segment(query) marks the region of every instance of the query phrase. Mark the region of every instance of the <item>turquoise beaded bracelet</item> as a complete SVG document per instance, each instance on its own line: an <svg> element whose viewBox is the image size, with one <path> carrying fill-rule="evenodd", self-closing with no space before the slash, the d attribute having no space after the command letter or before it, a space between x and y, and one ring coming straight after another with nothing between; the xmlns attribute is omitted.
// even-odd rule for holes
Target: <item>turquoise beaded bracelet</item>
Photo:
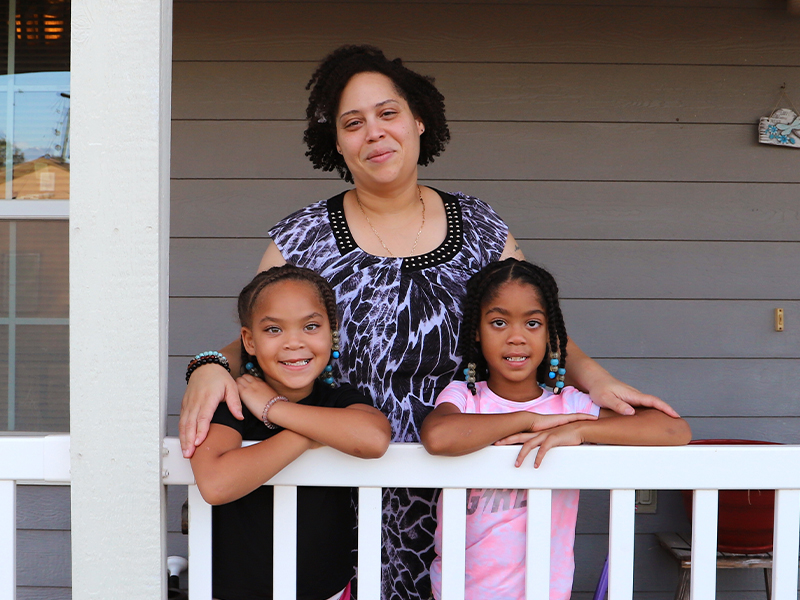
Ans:
<svg viewBox="0 0 800 600"><path fill-rule="evenodd" d="M227 370L229 374L231 371L227 358L222 353L215 351L208 351L195 355L194 357L187 366L186 379L187 384L192 373L198 368L206 364L218 364Z"/></svg>

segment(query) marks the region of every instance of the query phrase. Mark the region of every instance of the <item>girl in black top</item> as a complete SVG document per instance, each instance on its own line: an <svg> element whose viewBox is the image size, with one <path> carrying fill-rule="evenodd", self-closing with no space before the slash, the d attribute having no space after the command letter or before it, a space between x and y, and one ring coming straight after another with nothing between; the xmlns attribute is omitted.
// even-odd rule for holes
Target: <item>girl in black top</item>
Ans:
<svg viewBox="0 0 800 600"><path fill-rule="evenodd" d="M238 300L245 373L237 379L239 394L245 405L244 420L235 419L223 402L216 411L207 438L192 458L192 467L203 499L215 506L213 518L213 594L219 600L263 600L272 598L272 488L261 485L307 450L325 445L364 459L383 456L392 434L387 418L372 406L372 402L347 384L335 387L329 362L339 356L335 297L326 281L308 269L287 265L262 272L243 290ZM347 599L353 570L352 557L355 521L348 488L301 488L298 492L298 549L297 598L304 600ZM242 440L256 440L261 443L242 448Z"/></svg>

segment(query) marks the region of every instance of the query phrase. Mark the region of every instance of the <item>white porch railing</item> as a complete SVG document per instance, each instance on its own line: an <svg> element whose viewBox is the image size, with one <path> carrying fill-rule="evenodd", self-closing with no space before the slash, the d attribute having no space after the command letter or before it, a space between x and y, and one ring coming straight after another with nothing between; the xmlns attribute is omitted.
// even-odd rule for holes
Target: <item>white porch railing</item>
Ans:
<svg viewBox="0 0 800 600"><path fill-rule="evenodd" d="M530 458L520 470L512 467L517 447L494 447L459 458L431 457L417 444L393 445L381 460L364 461L324 448L303 455L270 482L275 485L275 539L280 541L280 551L275 553L275 599L295 599L295 553L292 548L296 533L296 485L359 486L359 594L366 599L379 598L381 487L444 487L443 595L446 600L464 599L465 488L528 488L528 599L548 599L550 489L609 489L611 496L609 532L609 600L632 600L633 594L634 489L694 489L691 600L714 599L716 590L716 547L717 489L776 489L773 573L773 600L797 600L798 548L800 541L800 446L696 446L673 448L645 448L584 446L551 450L542 468L533 471ZM15 480L69 482L69 436L32 437L0 438L0 599L14 598L15 547ZM182 458L177 439L165 439L164 484L189 484L190 533L189 538L189 586L192 600L211 599L211 511L194 486L189 462Z"/></svg>

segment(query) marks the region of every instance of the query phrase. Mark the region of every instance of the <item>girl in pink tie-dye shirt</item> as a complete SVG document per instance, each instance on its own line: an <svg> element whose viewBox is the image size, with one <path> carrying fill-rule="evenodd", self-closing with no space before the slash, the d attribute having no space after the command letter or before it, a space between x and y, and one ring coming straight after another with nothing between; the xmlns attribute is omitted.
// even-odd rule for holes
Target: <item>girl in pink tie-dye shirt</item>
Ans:
<svg viewBox="0 0 800 600"><path fill-rule="evenodd" d="M518 468L532 449L539 448L533 465L537 468L550 448L587 442L633 445L676 445L688 443L692 435L686 422L652 409L638 409L634 416L619 416L592 403L589 396L565 384L567 335L558 301L558 288L552 276L542 268L513 259L488 265L468 281L459 346L466 382L453 382L437 397L435 410L422 423L422 442L431 454L462 455L493 444L523 444L515 463ZM523 600L525 596L525 560L526 490L467 490L466 600ZM578 505L578 490L554 490L552 500L550 600L570 599L574 568L573 547ZM441 529L437 527L435 542L437 557L430 569L435 599L441 596ZM546 382L553 391L544 388Z"/></svg>

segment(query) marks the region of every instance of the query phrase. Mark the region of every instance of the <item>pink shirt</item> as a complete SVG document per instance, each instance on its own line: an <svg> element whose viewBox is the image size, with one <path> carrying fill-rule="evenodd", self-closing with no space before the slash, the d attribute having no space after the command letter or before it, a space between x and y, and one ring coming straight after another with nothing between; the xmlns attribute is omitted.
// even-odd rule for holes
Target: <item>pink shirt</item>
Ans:
<svg viewBox="0 0 800 600"><path fill-rule="evenodd" d="M525 600L526 490L495 490L467 489L466 560L466 600ZM476 383L477 395L473 397L464 382L453 382L447 386L437 398L435 405L447 402L454 404L462 413L495 414L524 410L544 414L588 413L597 416L600 409L583 393L571 387L565 387L559 396L545 390L539 398L526 402L514 402L499 397L488 388L486 382ZM570 599L574 569L573 549L579 497L579 490L553 490L552 499L550 600L565 600ZM437 525L435 536L435 550L437 555L431 567L431 577L434 596L437 600L441 597L441 528ZM441 499L437 508L437 521L441 522Z"/></svg>

